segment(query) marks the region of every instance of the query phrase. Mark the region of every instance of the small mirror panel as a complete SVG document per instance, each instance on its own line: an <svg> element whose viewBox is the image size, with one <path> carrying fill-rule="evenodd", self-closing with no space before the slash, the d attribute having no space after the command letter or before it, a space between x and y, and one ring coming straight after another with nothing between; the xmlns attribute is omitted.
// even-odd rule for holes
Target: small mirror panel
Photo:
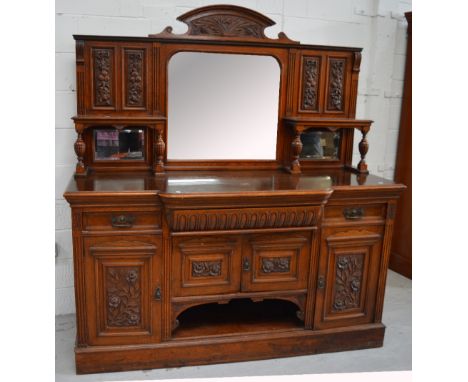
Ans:
<svg viewBox="0 0 468 382"><path fill-rule="evenodd" d="M334 132L326 129L309 129L301 134L301 141L303 145L302 151L300 155L300 159L325 160L339 160L339 149L341 141L341 132L339 131Z"/></svg>
<svg viewBox="0 0 468 382"><path fill-rule="evenodd" d="M121 160L144 160L144 151L145 144L144 140L145 132L144 128L138 127L128 127L119 130L115 128L98 128L94 129L94 160L98 161Z"/></svg>

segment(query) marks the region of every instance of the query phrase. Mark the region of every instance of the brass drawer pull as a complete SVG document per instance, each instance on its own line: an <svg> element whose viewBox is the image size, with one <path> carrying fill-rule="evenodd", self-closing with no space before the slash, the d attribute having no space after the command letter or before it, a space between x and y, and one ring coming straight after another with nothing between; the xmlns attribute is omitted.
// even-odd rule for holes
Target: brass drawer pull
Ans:
<svg viewBox="0 0 468 382"><path fill-rule="evenodd" d="M128 214L130 215L120 215L112 216L111 221L112 226L118 228L128 228L132 227L135 220L135 216Z"/></svg>
<svg viewBox="0 0 468 382"><path fill-rule="evenodd" d="M345 218L345 219L352 220L356 220L361 219L364 215L364 209L361 207L354 207L350 208L344 208L343 210L343 214Z"/></svg>

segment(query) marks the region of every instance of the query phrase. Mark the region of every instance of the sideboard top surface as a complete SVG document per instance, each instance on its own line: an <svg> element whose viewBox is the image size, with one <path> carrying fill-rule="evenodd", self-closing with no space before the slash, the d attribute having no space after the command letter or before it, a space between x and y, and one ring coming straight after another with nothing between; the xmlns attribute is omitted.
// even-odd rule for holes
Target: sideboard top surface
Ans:
<svg viewBox="0 0 468 382"><path fill-rule="evenodd" d="M265 170L258 171L174 171L156 176L150 173L98 173L90 174L85 178L72 178L64 195L83 192L113 192L117 193L128 192L140 192L174 194L207 193L235 193L268 192L276 193L285 192L314 192L328 190L346 189L361 190L368 188L389 189L397 190L405 187L390 180L373 175L363 175L344 170L322 170L308 171L294 176L283 171Z"/></svg>

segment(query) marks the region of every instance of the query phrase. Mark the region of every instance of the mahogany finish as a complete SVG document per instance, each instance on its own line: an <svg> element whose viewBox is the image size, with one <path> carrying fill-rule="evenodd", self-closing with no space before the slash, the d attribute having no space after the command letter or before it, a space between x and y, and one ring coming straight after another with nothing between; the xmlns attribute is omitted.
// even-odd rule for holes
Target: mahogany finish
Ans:
<svg viewBox="0 0 468 382"><path fill-rule="evenodd" d="M364 158L368 148L365 137L372 121L354 120L361 49L301 45L280 33L277 40L265 37L264 29L275 22L256 12L236 6L210 6L193 10L178 18L189 26L185 35L173 35L170 28L146 38L123 37L75 36L77 51L77 86L78 114L74 119L78 135L75 150L78 158L76 172L64 195L72 209L77 335L75 351L77 373L87 373L240 361L382 346L385 328L381 321L396 202L405 186L368 174ZM167 161L167 66L172 54L184 51L272 55L281 66L276 160L272 161ZM93 129L100 126L114 127L119 131L131 125L145 128L144 161L95 161ZM300 158L302 131L316 128L342 131L338 160L324 161ZM360 146L362 159L356 169L351 166L354 128L364 134Z"/></svg>
<svg viewBox="0 0 468 382"><path fill-rule="evenodd" d="M394 180L405 184L407 188L402 195L396 214L396 223L395 230L390 261L390 268L395 271L409 278L412 278L412 12L405 13L408 25L407 49L403 97L398 144L395 168L395 173Z"/></svg>

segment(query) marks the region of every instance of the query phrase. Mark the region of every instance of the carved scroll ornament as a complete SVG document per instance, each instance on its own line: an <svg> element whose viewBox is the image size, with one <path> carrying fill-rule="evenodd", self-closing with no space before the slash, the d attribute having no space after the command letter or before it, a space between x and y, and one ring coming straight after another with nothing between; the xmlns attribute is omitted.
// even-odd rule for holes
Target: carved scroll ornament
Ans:
<svg viewBox="0 0 468 382"><path fill-rule="evenodd" d="M200 36L207 38L211 37L216 38L222 37L234 39L258 39L280 43L297 43L288 38L283 32L279 33L277 40L269 39L264 32L265 28L272 26L276 24L273 20L255 11L242 7L230 5L215 5L198 8L188 12L178 17L177 20L184 22L188 27L186 34L176 35L172 34L172 28L167 26L162 33L156 34L150 34L149 37L160 38L197 38Z"/></svg>

